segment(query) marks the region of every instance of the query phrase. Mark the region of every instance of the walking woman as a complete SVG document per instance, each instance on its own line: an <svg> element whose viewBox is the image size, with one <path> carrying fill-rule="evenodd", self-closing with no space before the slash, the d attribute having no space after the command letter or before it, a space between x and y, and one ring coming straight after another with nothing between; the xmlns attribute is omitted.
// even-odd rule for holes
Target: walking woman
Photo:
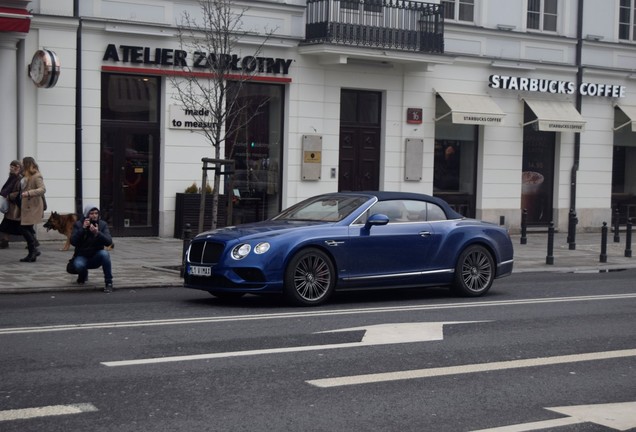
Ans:
<svg viewBox="0 0 636 432"><path fill-rule="evenodd" d="M38 165L32 157L24 157L22 162L23 168L23 178L21 182L21 231L27 243L28 251L28 255L19 261L26 262L35 262L40 253L37 247L39 243L36 238L34 225L42 221L44 209L44 203L43 199L46 189Z"/></svg>
<svg viewBox="0 0 636 432"><path fill-rule="evenodd" d="M18 202L20 190L20 181L22 178L22 167L21 162L17 160L13 160L10 164L9 169L9 176L2 188L0 194L9 202L8 210L5 214L0 226L1 239L0 240L0 249L4 249L9 247L9 235L21 235L20 214L20 206Z"/></svg>

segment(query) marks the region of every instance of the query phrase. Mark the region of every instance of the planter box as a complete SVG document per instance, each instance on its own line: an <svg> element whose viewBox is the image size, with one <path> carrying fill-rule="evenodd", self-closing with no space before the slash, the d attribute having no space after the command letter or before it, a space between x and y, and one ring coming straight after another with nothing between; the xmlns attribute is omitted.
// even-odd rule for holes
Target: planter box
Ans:
<svg viewBox="0 0 636 432"><path fill-rule="evenodd" d="M176 198L174 234L174 238L183 239L183 230L188 222L192 231L192 236L198 233L199 213L201 194L177 193ZM219 203L218 210L217 227L223 227L227 225L227 197L224 195L219 195ZM204 231L211 229L212 221L212 194L208 194L206 197L204 217Z"/></svg>

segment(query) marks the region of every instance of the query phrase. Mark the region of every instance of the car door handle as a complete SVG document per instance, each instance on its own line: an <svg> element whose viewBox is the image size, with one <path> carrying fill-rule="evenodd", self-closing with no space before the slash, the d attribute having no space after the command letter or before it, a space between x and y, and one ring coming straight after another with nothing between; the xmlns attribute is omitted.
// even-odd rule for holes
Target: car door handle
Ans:
<svg viewBox="0 0 636 432"><path fill-rule="evenodd" d="M431 233L428 231L422 231L418 234L422 237L427 237L431 236Z"/></svg>

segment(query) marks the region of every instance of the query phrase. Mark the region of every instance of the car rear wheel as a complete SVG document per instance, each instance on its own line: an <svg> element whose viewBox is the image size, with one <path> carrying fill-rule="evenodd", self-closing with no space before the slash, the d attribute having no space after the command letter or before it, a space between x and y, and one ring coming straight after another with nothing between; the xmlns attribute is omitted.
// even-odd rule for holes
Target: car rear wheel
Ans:
<svg viewBox="0 0 636 432"><path fill-rule="evenodd" d="M495 265L493 257L487 249L482 246L474 245L463 250L459 257L455 271L455 277L454 282L451 288L454 293L462 296L473 297L484 295L490 288L493 282L495 274Z"/></svg>
<svg viewBox="0 0 636 432"><path fill-rule="evenodd" d="M309 306L319 305L327 301L333 291L335 284L335 268L328 255L320 250L313 248L302 250L294 255L286 269L284 285L285 294L290 301L298 305Z"/></svg>

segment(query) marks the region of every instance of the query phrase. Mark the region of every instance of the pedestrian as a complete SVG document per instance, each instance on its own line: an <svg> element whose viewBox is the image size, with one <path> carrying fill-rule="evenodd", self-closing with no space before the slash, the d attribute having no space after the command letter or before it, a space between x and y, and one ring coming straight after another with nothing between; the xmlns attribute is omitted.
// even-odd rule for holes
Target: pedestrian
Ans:
<svg viewBox="0 0 636 432"><path fill-rule="evenodd" d="M20 218L20 206L18 202L20 190L20 181L22 177L22 166L21 162L17 160L13 160L10 164L9 169L9 175L7 180L1 189L0 194L8 203L8 209L0 225L0 232L3 236L0 240L0 249L5 249L9 247L9 235L21 235Z"/></svg>
<svg viewBox="0 0 636 432"><path fill-rule="evenodd" d="M27 242L28 254L21 262L35 262L40 253L38 249L39 243L37 240L34 225L42 221L44 210L44 195L46 191L42 175L39 170L39 167L33 157L24 157L22 161L23 171L23 177L20 182L21 188L21 210L20 221L22 234Z"/></svg>
<svg viewBox="0 0 636 432"><path fill-rule="evenodd" d="M111 263L109 252L104 248L112 245L112 238L107 223L100 219L100 212L98 207L94 205L87 205L84 210L84 218L79 220L74 224L70 242L75 248L75 252L73 262L74 267L78 274L77 283L82 284L86 283L88 276L88 269L96 269L101 266L103 270L105 285L104 292L109 293L113 291Z"/></svg>

